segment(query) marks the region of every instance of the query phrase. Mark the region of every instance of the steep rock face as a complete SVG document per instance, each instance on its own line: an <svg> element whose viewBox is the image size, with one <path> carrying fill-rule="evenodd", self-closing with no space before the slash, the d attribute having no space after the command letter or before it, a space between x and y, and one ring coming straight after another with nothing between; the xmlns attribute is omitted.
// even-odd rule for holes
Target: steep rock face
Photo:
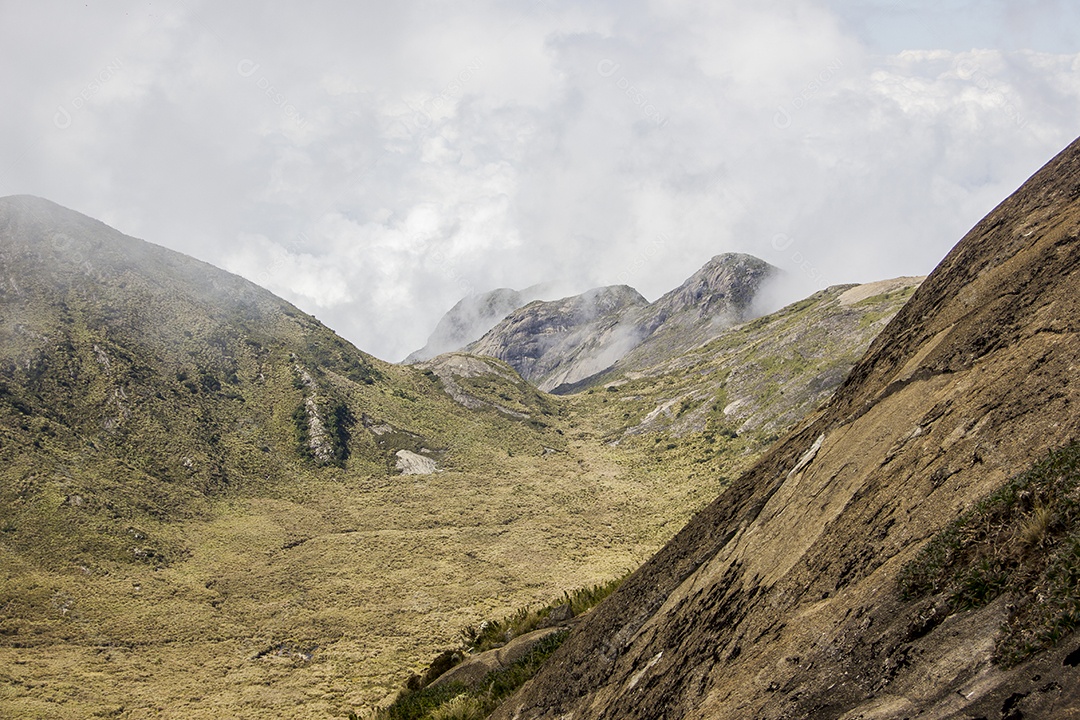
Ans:
<svg viewBox="0 0 1080 720"><path fill-rule="evenodd" d="M965 236L876 340L830 403L791 433L699 515L586 620L535 679L495 713L494 718L871 718L1076 717L1080 703L1077 636L1066 635L1056 648L1008 670L993 664L995 636L1013 608L1007 595L978 609L959 611L939 597L915 602L901 598L899 572L937 532L1047 452L1080 439L1080 325L1080 140L1065 150Z"/></svg>
<svg viewBox="0 0 1080 720"><path fill-rule="evenodd" d="M727 328L753 316L753 301L760 286L778 270L751 255L726 254L716 256L680 286L649 305L636 291L624 286L593 290L582 295L547 303L534 303L515 311L468 348L469 352L488 355L505 360L542 390L558 392L577 390L612 368L628 369L643 368L671 358L714 337Z"/></svg>
<svg viewBox="0 0 1080 720"><path fill-rule="evenodd" d="M475 343L468 347L469 352L498 358L507 362L525 378L537 384L543 390L548 390L564 382L572 382L605 369L613 364L638 342L636 324L626 320L629 311L647 306L647 301L638 293L628 286L613 286L590 290L583 294L549 302L537 301L513 312Z"/></svg>
<svg viewBox="0 0 1080 720"><path fill-rule="evenodd" d="M729 253L715 256L677 288L665 294L650 307L650 318L655 325L650 328L653 333L664 323L670 320L679 321L711 319L720 314L727 314L734 318L744 317L749 311L762 280L777 270L758 258L743 253ZM690 310L689 318L681 315Z"/></svg>
<svg viewBox="0 0 1080 720"><path fill-rule="evenodd" d="M511 312L521 307L534 298L530 292L523 293L505 287L464 298L454 305L439 321L424 347L412 353L405 360L406 364L424 361L443 353L456 351L477 340Z"/></svg>

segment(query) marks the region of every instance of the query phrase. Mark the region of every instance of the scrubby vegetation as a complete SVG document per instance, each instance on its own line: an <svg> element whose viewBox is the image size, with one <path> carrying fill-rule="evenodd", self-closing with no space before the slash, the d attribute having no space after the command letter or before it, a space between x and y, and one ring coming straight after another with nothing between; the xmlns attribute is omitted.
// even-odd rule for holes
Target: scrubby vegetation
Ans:
<svg viewBox="0 0 1080 720"><path fill-rule="evenodd" d="M953 613L982 607L1006 593L1010 595L1008 618L997 641L996 662L1009 667L1056 643L1080 625L1080 443L1074 443L1055 452L1009 482L934 537L902 571L900 581L902 596L909 601L942 594Z"/></svg>
<svg viewBox="0 0 1080 720"><path fill-rule="evenodd" d="M560 598L540 607L524 606L511 615L499 620L482 622L478 625L465 627L461 632L464 652L475 654L501 646L513 638L523 635L544 626L553 613L564 608L568 608L569 616L576 617L593 608L618 588L629 573L626 573L611 581L566 592Z"/></svg>
<svg viewBox="0 0 1080 720"><path fill-rule="evenodd" d="M488 673L477 686L469 687L459 683L449 683L403 692L390 707L374 714L371 720L483 720L505 699L533 676L544 662L563 643L570 631L563 631L552 635L542 640L525 656L506 668ZM352 714L349 718L358 720L358 715Z"/></svg>
<svg viewBox="0 0 1080 720"><path fill-rule="evenodd" d="M471 686L455 682L423 686L415 675L409 686L400 693L392 705L375 713L371 720L481 720L489 715L501 702L532 677L569 635L569 631L560 631L542 639L521 658L508 667L490 672L479 682ZM588 612L618 588L628 575L627 573L608 582L563 593L561 597L541 607L526 606L507 617L464 628L461 633L462 645L458 650L442 653L425 675L424 681L429 683L451 667L446 658L458 659L500 647L512 639L549 625L549 620L557 613L562 613L564 620Z"/></svg>

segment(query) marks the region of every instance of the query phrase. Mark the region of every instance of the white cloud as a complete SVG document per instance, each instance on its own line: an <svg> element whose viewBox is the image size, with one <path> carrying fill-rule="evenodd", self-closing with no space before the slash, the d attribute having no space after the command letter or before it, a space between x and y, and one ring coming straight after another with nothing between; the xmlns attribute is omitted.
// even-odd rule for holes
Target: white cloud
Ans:
<svg viewBox="0 0 1080 720"><path fill-rule="evenodd" d="M220 261L222 267L245 277L303 306L314 306L318 308L332 308L353 302L355 298L351 292L349 280L340 263L327 255L316 256L309 253L280 246L261 235L241 234Z"/></svg>
<svg viewBox="0 0 1080 720"><path fill-rule="evenodd" d="M0 67L0 194L28 192L48 197L139 235L237 271L309 310L365 350L393 360L420 346L440 314L466 293L552 281L580 290L597 284L629 283L652 299L677 284L717 252L747 251L789 269L797 293L834 283L927 272L968 228L1074 136L1080 101L1080 56L1017 48L1021 40L1061 49L1049 11L992 14L981 24L986 49L970 50L971 27L954 38L918 33L951 11L949 2L911 11L895 26L889 11L841 1L758 4L696 0L580 4L551 0L489 1L467 6L325 2L303 7L188 2L160 17L141 5L83 8L70 20L66 6L0 4L0 41L16 61ZM65 128L54 120L59 107L71 117Z"/></svg>

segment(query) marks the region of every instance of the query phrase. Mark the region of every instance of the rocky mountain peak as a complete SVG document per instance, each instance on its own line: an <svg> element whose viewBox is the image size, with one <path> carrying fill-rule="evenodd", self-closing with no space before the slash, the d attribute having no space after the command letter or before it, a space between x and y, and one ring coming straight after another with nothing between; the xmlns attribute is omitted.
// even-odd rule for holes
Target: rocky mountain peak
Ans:
<svg viewBox="0 0 1080 720"><path fill-rule="evenodd" d="M621 312L630 308L647 305L648 301L634 289L626 285L616 285L591 289L579 295L543 304L540 314L551 313L553 317L565 317L571 324L579 324L591 321L608 314Z"/></svg>
<svg viewBox="0 0 1080 720"><path fill-rule="evenodd" d="M715 256L677 288L667 293L654 303L657 318L666 318L685 311L692 317L700 318L711 317L718 312L728 314L740 320L745 318L750 311L757 292L764 280L775 275L778 270L764 261L750 255L738 253L728 253Z"/></svg>
<svg viewBox="0 0 1080 720"><path fill-rule="evenodd" d="M568 366L583 377L599 371L612 364L625 353L635 339L632 328L625 327L621 320L626 313L648 305L647 300L631 287L620 285L592 289L582 294L551 301L535 301L511 313L479 340L468 347L469 352L498 358L507 362L528 380L547 390L563 382Z"/></svg>
<svg viewBox="0 0 1080 720"><path fill-rule="evenodd" d="M539 389L557 392L575 390L613 368L633 356L635 362L653 364L715 337L718 332L752 316L753 300L763 282L779 271L768 263L748 255L731 253L716 256L678 287L651 304L634 289L624 285L597 288L582 294L548 302L534 302L511 313L467 349L471 352L505 360Z"/></svg>
<svg viewBox="0 0 1080 720"><path fill-rule="evenodd" d="M755 301L762 286L781 273L779 269L754 256L738 253L726 253L714 257L679 286L652 303L639 320L642 342L620 359L613 370L622 371L643 369L668 359L710 340L729 327L755 317Z"/></svg>

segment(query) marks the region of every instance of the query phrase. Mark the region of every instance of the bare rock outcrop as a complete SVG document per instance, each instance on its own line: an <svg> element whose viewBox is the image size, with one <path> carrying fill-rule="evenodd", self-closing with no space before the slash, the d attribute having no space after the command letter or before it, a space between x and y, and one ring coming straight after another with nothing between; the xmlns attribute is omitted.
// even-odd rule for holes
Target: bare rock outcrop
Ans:
<svg viewBox="0 0 1080 720"><path fill-rule="evenodd" d="M432 474L438 471L436 460L408 450L403 449L397 451L395 455L396 459L396 468L404 475L421 475Z"/></svg>
<svg viewBox="0 0 1080 720"><path fill-rule="evenodd" d="M510 313L533 299L531 291L520 292L505 287L487 292L466 297L459 301L442 317L429 337L424 347L412 353L405 359L405 363L415 363L427 360L441 354L458 350L479 338Z"/></svg>
<svg viewBox="0 0 1080 720"><path fill-rule="evenodd" d="M467 348L469 352L503 359L543 391L574 391L613 368L642 368L675 356L718 335L730 326L754 316L754 301L761 285L779 271L768 263L745 254L729 253L716 256L682 284L652 304L627 285L598 288L579 295L548 302L536 301L514 311Z"/></svg>
<svg viewBox="0 0 1080 720"><path fill-rule="evenodd" d="M501 647L467 657L460 663L439 676L429 685L436 686L452 683L460 683L467 686L475 686L491 673L508 668L525 656L542 641L568 629L566 626L554 626L536 630L512 639Z"/></svg>
<svg viewBox="0 0 1080 720"><path fill-rule="evenodd" d="M513 312L480 339L466 348L469 352L499 358L512 366L525 378L544 391L566 382L573 382L609 367L639 342L636 323L628 319L632 310L645 307L648 303L637 291L627 286L614 286L594 289L582 294L554 301L535 301Z"/></svg>

